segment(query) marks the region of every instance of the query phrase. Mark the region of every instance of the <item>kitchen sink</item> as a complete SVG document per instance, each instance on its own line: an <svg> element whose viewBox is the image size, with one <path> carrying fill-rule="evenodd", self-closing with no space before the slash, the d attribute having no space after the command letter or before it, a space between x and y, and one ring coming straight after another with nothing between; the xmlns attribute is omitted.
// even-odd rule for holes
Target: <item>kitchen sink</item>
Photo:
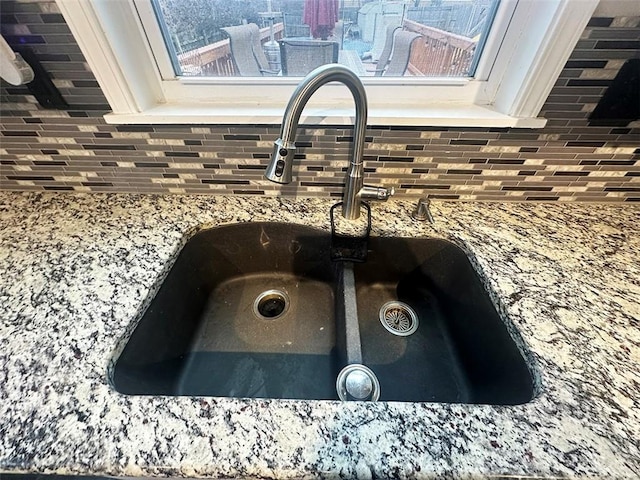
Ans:
<svg viewBox="0 0 640 480"><path fill-rule="evenodd" d="M355 283L363 362L375 372L380 384L381 400L497 404L521 404L531 400L533 395L532 379L523 357L497 312L465 253L453 243L438 239L374 238L370 240L368 262L354 265ZM381 311L381 307L389 304L388 309ZM384 322L384 314L391 318Z"/></svg>
<svg viewBox="0 0 640 480"><path fill-rule="evenodd" d="M335 267L329 260L330 237L325 233L304 226L274 223L247 223L229 225L199 232L188 241L139 323L115 365L113 380L116 390L128 394L295 398L336 398L335 379L340 367L335 346L334 289L336 284Z"/></svg>
<svg viewBox="0 0 640 480"><path fill-rule="evenodd" d="M516 404L528 402L533 396L532 379L525 361L463 251L450 242L434 239L370 238L367 262L350 264L330 261L331 236L327 232L304 226L280 223L246 223L229 225L201 231L188 240L115 363L111 379L116 390L127 395L172 395L337 400L336 380L347 360L338 317L342 269L352 267L363 364L372 369L380 384L380 401Z"/></svg>

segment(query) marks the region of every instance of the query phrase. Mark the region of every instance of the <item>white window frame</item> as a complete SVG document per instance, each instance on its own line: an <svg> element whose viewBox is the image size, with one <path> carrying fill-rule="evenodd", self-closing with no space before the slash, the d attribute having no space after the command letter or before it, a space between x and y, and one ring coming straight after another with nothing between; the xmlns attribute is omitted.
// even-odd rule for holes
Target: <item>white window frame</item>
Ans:
<svg viewBox="0 0 640 480"><path fill-rule="evenodd" d="M369 125L394 125L540 128L547 120L536 117L600 0L502 0L474 78L435 78L413 77L364 79L369 101ZM149 20L154 14L150 0L56 0L112 109L104 118L111 124L167 123L228 124L279 124L287 101L299 79L275 78L209 78L167 77L170 61L162 40L159 27L150 28ZM347 89L337 84L323 87L315 95L303 115L302 124L352 124L353 104Z"/></svg>

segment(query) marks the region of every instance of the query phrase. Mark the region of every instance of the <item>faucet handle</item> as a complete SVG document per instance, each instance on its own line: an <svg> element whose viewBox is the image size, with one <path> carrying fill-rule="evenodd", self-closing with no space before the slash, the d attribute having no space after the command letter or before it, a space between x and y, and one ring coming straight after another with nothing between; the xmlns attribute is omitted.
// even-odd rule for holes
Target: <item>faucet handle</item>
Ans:
<svg viewBox="0 0 640 480"><path fill-rule="evenodd" d="M376 186L364 185L360 191L360 198L363 200L374 200L385 201L389 199L395 193L395 189L392 187L382 187Z"/></svg>

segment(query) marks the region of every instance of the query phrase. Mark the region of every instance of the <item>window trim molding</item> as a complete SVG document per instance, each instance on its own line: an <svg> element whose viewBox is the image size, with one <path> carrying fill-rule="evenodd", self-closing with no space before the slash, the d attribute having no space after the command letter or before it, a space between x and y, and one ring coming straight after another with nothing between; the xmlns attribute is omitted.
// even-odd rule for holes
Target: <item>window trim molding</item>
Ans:
<svg viewBox="0 0 640 480"><path fill-rule="evenodd" d="M538 114L582 34L600 0L544 0L548 7L553 7L553 15L539 7L541 2L529 1L519 2L515 14L518 18L515 30L510 27L503 42L523 45L523 49L511 49L499 52L494 69L501 79L500 84L489 82L482 87L488 88L482 92L498 111L514 117L526 117ZM523 55L518 56L523 50L528 51L533 60L528 63ZM526 23L539 25L537 30L525 28Z"/></svg>
<svg viewBox="0 0 640 480"><path fill-rule="evenodd" d="M598 4L599 0L502 0L512 11L511 23L501 43L515 47L500 48L491 66L481 64L478 69L489 74L486 81L471 79L367 79L366 87L369 97L370 125L478 126L536 128L544 126L546 120L536 117ZM150 46L153 35L147 35L137 9L153 7L145 0L56 0L59 7L98 81L113 111L105 116L107 123L183 123L262 124L279 123L288 98L299 80L282 81L266 94L250 89L252 79L217 79L207 86L203 79L184 79L164 80ZM347 124L352 123L353 109L348 90L329 86L318 91L303 115L302 123L327 124ZM397 85L412 85L411 91L389 98L389 89ZM489 48L496 48L496 38L491 38ZM443 91L450 98L446 101L441 101ZM245 97L242 103L228 99ZM209 100L213 90L217 99ZM535 21L538 29L530 28Z"/></svg>

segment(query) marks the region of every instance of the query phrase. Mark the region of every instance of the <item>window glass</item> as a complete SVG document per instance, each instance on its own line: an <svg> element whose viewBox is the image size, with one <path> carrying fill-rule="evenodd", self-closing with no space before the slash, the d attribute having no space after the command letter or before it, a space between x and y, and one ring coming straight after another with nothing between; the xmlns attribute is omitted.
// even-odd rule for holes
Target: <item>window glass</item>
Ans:
<svg viewBox="0 0 640 480"><path fill-rule="evenodd" d="M387 76L472 77L499 0L245 0L152 0L177 76L256 77L303 76L318 66L327 63L342 63L363 77Z"/></svg>

